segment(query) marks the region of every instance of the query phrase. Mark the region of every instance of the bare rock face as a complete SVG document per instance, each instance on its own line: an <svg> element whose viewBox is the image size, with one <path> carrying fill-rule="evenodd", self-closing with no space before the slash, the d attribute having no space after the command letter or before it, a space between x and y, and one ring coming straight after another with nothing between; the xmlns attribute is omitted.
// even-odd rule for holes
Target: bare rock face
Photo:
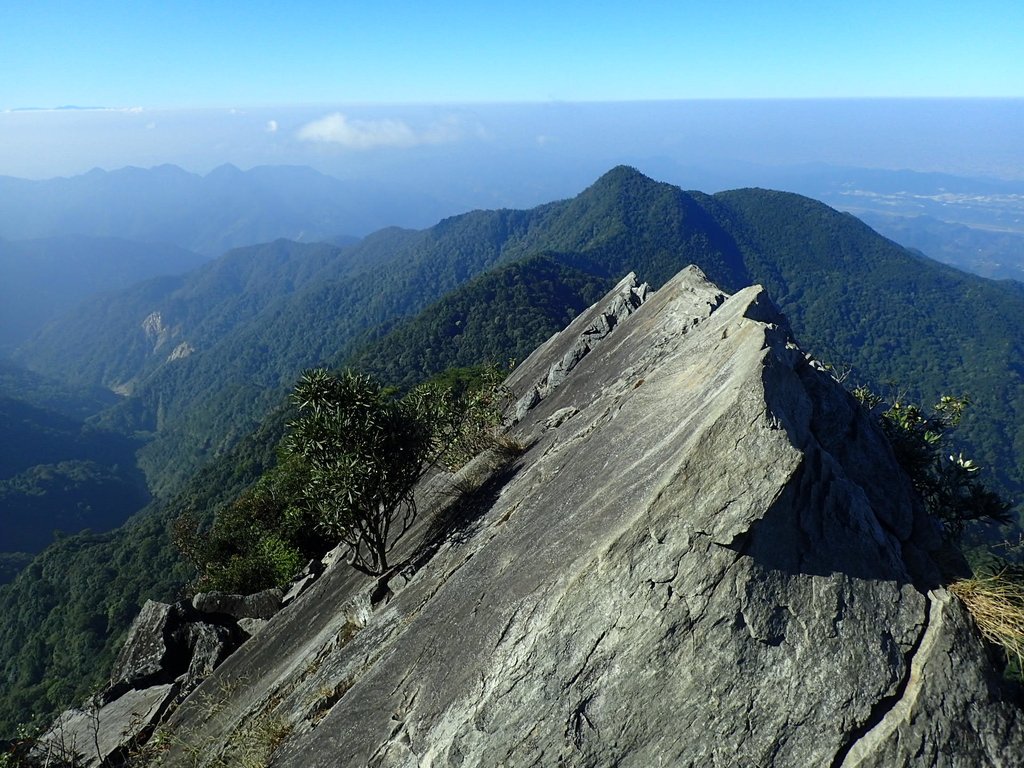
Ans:
<svg viewBox="0 0 1024 768"><path fill-rule="evenodd" d="M249 595L240 595L217 592L198 593L193 599L192 603L194 608L202 614L223 614L236 620L243 619L269 619L280 609L284 592L277 588L273 588Z"/></svg>
<svg viewBox="0 0 1024 768"><path fill-rule="evenodd" d="M635 274L631 273L619 283L603 301L604 309L596 313L593 308L582 316L586 322L575 321L563 332L555 337L561 340L558 354L548 368L521 397L513 409L513 421L521 421L526 413L565 381L573 369L624 320L639 308L652 292L647 283L638 284ZM549 361L553 356L548 348L533 358Z"/></svg>
<svg viewBox="0 0 1024 768"><path fill-rule="evenodd" d="M32 757L39 766L56 766L71 765L82 768L98 768L115 765L124 765L128 754L148 733L173 698L176 686L170 684L153 686L142 690L131 690L111 703L92 709L75 709L64 712L35 746Z"/></svg>
<svg viewBox="0 0 1024 768"><path fill-rule="evenodd" d="M115 662L111 677L111 688L120 691L134 687L144 687L148 681L158 680L164 673L168 658L172 654L169 644L169 629L174 611L173 606L148 599L132 624L125 642Z"/></svg>
<svg viewBox="0 0 1024 768"><path fill-rule="evenodd" d="M572 352L622 294L623 285L529 357L507 382L519 400L515 436L530 447L512 468L420 524L423 542L446 515L461 515L456 533L425 551L408 544L409 567L389 599L375 605L364 598L373 585L339 564L333 567L218 668L166 725L179 743L210 745L206 757L226 760L253 737L253 722L276 734L273 766L481 766L1016 766L1024 753L1021 709L1005 692L988 653L961 605L942 587L946 574L935 564L949 559L934 523L925 516L882 435L856 402L797 348L781 315L757 285L727 297L692 267L617 318L583 357ZM196 754L170 749L162 765L188 765ZM217 691L230 691L212 718L202 702ZM371 605L355 624L350 606Z"/></svg>
<svg viewBox="0 0 1024 768"><path fill-rule="evenodd" d="M70 709L61 714L32 749L33 764L91 766L102 768L132 764L132 753L151 737L157 725L176 703L197 687L247 636L230 617L223 624L210 621L216 617L198 612L188 603L165 604L149 600L143 607L130 628L125 642L115 662L109 686L80 708ZM259 602L259 595L247 603L239 596L223 596L222 604L232 599L251 607Z"/></svg>

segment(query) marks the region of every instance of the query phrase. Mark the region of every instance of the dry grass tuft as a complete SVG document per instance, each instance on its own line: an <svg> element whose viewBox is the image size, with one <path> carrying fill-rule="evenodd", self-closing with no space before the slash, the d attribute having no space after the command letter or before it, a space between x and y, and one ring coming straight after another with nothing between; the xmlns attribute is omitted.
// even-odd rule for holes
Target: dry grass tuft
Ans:
<svg viewBox="0 0 1024 768"><path fill-rule="evenodd" d="M1001 573L991 576L959 580L950 585L950 590L965 604L985 638L1004 648L1008 656L1024 666L1024 584Z"/></svg>

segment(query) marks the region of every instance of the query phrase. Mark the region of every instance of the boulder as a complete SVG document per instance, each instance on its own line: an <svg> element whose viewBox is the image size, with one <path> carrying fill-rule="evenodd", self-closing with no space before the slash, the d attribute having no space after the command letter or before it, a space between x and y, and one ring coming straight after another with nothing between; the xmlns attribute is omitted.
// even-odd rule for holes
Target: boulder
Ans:
<svg viewBox="0 0 1024 768"><path fill-rule="evenodd" d="M121 762L122 758L147 735L176 693L175 684L165 684L150 687L144 690L131 690L104 706L87 710L76 709L67 711L60 716L48 732L39 739L32 754L40 765L73 765L77 768L95 768Z"/></svg>
<svg viewBox="0 0 1024 768"><path fill-rule="evenodd" d="M240 644L240 633L226 627L202 622L193 622L184 626L181 632L183 644L187 647L189 659L188 666L181 683L182 693L188 693L212 673L215 668Z"/></svg>
<svg viewBox="0 0 1024 768"><path fill-rule="evenodd" d="M284 592L278 588L273 588L249 595L241 595L216 592L199 593L193 598L192 605L196 611L205 614L220 614L228 616L236 620L244 618L269 619L280 609Z"/></svg>
<svg viewBox="0 0 1024 768"><path fill-rule="evenodd" d="M175 614L172 605L148 600L130 627L126 640L115 661L111 676L110 689L119 693L129 688L144 687L149 681L160 680L164 677L165 665L170 654L170 629Z"/></svg>

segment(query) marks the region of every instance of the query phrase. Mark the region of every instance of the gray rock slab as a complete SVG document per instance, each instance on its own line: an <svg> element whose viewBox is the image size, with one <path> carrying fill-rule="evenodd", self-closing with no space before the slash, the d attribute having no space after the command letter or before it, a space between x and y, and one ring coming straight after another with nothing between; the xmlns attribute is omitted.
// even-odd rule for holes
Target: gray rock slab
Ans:
<svg viewBox="0 0 1024 768"><path fill-rule="evenodd" d="M249 595L241 595L215 592L200 593L194 596L192 606L201 613L226 615L236 619L248 618L269 619L280 609L284 592L280 589L273 588Z"/></svg>
<svg viewBox="0 0 1024 768"><path fill-rule="evenodd" d="M217 666L233 651L237 644L234 634L226 627L199 622L187 624L183 631L185 636L183 639L190 652L189 664L182 687L183 691L190 691L210 675Z"/></svg>
<svg viewBox="0 0 1024 768"><path fill-rule="evenodd" d="M262 619L243 618L238 621L239 628L247 635L251 637L261 630L268 622L268 620Z"/></svg>
<svg viewBox="0 0 1024 768"><path fill-rule="evenodd" d="M940 543L875 424L833 379L807 361L772 302L757 285L728 297L689 267L626 316L524 415L515 435L531 447L511 469L464 500L481 505L474 524L439 545L392 599L375 605L365 599L368 582L342 567L332 569L221 666L170 720L178 738L220 749L243 724L262 718L287 724L290 733L274 754L274 766L459 766L758 766L1019 765L1024 743L1020 710L1009 701L983 644L959 603L946 594L934 555ZM508 381L514 397L528 396L619 293L614 292L523 362ZM202 703L216 690L228 691L218 718L205 716ZM170 752L164 764L185 765L195 756ZM576 413L554 429L545 426L568 408ZM366 608L353 623L351 607Z"/></svg>
<svg viewBox="0 0 1024 768"><path fill-rule="evenodd" d="M172 606L164 603L148 600L130 627L126 640L115 662L111 676L111 689L118 690L143 684L148 680L158 677L164 672L164 663L169 653L168 638L168 625L172 618Z"/></svg>
<svg viewBox="0 0 1024 768"><path fill-rule="evenodd" d="M94 768L105 764L117 753L130 749L136 742L157 720L175 693L176 687L172 683L141 690L132 690L110 703L94 711L70 710L62 714L48 733L40 739L33 755L44 764L73 764L82 768Z"/></svg>

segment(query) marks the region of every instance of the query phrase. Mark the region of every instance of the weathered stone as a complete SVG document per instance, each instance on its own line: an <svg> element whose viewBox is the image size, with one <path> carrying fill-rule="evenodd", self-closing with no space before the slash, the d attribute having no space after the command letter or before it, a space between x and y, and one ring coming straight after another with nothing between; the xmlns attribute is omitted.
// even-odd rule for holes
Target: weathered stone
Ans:
<svg viewBox="0 0 1024 768"><path fill-rule="evenodd" d="M198 593L193 599L192 606L201 613L212 614L222 614L236 619L249 618L269 619L281 608L283 593L279 588L273 588L249 595L240 595L218 592Z"/></svg>
<svg viewBox="0 0 1024 768"><path fill-rule="evenodd" d="M254 635L268 623L267 619L244 618L238 620L238 625L240 630L250 637Z"/></svg>
<svg viewBox="0 0 1024 768"><path fill-rule="evenodd" d="M164 665L169 653L168 639L169 635L169 625L172 615L172 605L148 600L143 607L131 626L124 644L116 659L111 676L111 689L120 692L131 687L143 686L150 680L159 679L164 671Z"/></svg>
<svg viewBox="0 0 1024 768"><path fill-rule="evenodd" d="M611 334L617 325L640 307L652 293L648 284L638 284L634 273L630 273L612 290L604 300L576 318L565 330L556 334L533 355L534 359L552 360L544 374L537 378L533 387L528 387L513 409L512 423L517 423L525 417L526 413L563 383L572 371L593 348ZM552 352L558 349L557 356Z"/></svg>
<svg viewBox="0 0 1024 768"><path fill-rule="evenodd" d="M286 605L292 602L303 592L322 574L325 569L325 565L322 560L311 560L292 580L284 591L281 601L282 606Z"/></svg>
<svg viewBox="0 0 1024 768"><path fill-rule="evenodd" d="M107 705L91 711L70 710L62 714L48 732L40 738L33 754L42 765L73 765L83 768L94 768L111 764L112 758L131 749L158 719L176 692L176 685L166 684L139 690L132 690Z"/></svg>
<svg viewBox="0 0 1024 768"><path fill-rule="evenodd" d="M214 721L193 696L170 721L179 738L218 749L255 716L278 718L292 728L272 763L281 766L684 766L1016 766L1024 752L1024 723L962 607L943 588L946 552L875 424L829 374L809 364L763 290L754 286L727 298L693 267L680 274L626 317L526 414L515 435L531 447L513 467L473 493L479 517L433 549L401 591L379 605L365 599L368 583L345 568L332 569L220 667L206 684L236 690ZM507 382L514 395L528 395L618 295L618 290L527 358ZM193 756L171 750L164 764L185 766ZM576 412L556 429L546 423L566 408ZM420 556L411 537L394 558ZM426 524L411 532L430 542Z"/></svg>
<svg viewBox="0 0 1024 768"><path fill-rule="evenodd" d="M557 411L547 418L544 423L546 429L553 429L558 427L566 421L574 416L578 411L575 407L566 407Z"/></svg>
<svg viewBox="0 0 1024 768"><path fill-rule="evenodd" d="M238 646L236 634L226 627L200 622L193 622L184 627L184 642L189 650L190 658L182 689L187 692L191 690L212 673L215 668Z"/></svg>

